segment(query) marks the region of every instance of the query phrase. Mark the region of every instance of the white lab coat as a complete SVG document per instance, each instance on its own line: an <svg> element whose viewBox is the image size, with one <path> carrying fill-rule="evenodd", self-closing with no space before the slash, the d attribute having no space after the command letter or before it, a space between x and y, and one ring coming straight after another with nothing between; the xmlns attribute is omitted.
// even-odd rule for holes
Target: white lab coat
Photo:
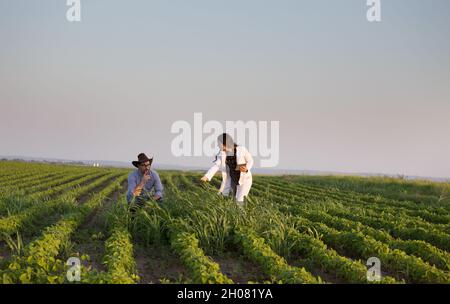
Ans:
<svg viewBox="0 0 450 304"><path fill-rule="evenodd" d="M237 164L246 164L248 172L241 172L240 175L239 183L236 190L236 200L239 202L243 202L245 196L247 196L250 190L252 183L252 175L251 170L253 166L254 162L252 156L246 148L242 146L236 146L236 156ZM222 174L222 182L219 191L221 193L228 196L232 188L231 187L231 178L228 169L226 165L226 151L220 151L217 155L216 159L214 162L213 166L209 169L205 175L209 182L213 178L217 171L221 170Z"/></svg>

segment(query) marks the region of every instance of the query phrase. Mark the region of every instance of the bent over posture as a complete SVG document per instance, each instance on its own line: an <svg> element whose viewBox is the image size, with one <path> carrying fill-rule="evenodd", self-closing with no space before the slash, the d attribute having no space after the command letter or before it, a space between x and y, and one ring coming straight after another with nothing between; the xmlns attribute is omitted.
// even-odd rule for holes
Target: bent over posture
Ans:
<svg viewBox="0 0 450 304"><path fill-rule="evenodd" d="M235 144L230 135L224 133L218 137L218 143L221 151L217 154L213 165L201 179L202 181L206 182L211 180L217 171L222 171L222 183L219 192L226 196L230 194L234 195L237 202L240 207L243 207L244 203L244 199L249 193L252 183L252 175L251 171L254 162L252 156L245 147Z"/></svg>

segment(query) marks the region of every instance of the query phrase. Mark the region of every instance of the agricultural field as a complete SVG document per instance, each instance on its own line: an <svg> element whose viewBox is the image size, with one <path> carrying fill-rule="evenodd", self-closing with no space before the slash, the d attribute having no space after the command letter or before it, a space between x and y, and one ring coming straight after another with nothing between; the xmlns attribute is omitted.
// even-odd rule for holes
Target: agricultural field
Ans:
<svg viewBox="0 0 450 304"><path fill-rule="evenodd" d="M106 168L10 162L0 162L0 279L2 283L69 283L68 271L73 265L67 263L71 257L81 260L80 283L283 283L291 284L350 283L450 283L450 184L382 178L297 176L254 176L254 183L245 209L240 209L233 201L217 194L220 177L207 184L200 183L201 172L158 171L165 187L163 205L150 201L143 208L130 212L125 196L127 179L130 169ZM380 260L381 281L367 281L367 259L374 257Z"/></svg>

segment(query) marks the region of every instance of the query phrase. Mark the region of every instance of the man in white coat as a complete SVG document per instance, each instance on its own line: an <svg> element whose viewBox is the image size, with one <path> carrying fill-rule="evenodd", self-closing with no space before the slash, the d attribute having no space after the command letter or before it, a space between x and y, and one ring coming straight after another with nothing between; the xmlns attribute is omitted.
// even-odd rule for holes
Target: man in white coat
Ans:
<svg viewBox="0 0 450 304"><path fill-rule="evenodd" d="M230 191L234 195L237 202L240 207L243 207L244 203L244 199L249 193L252 183L252 177L251 170L254 164L253 157L245 147L236 145L230 135L224 133L218 137L218 143L220 147L220 152L217 154L213 165L201 179L202 181L206 182L210 181L219 169L222 173L222 181L219 192L226 196L230 195Z"/></svg>

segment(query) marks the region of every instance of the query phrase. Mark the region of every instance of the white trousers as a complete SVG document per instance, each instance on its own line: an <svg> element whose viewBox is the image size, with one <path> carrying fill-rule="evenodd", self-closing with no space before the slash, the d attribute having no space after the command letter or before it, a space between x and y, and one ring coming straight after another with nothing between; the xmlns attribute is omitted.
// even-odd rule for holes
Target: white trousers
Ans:
<svg viewBox="0 0 450 304"><path fill-rule="evenodd" d="M241 185L237 185L236 189L236 193L235 197L237 202L243 202L245 197L247 196L251 188L252 184L252 176L250 175L242 179L241 180ZM230 193L232 189L231 184L231 178L227 175L223 180L221 185L220 192L223 195L228 196Z"/></svg>

